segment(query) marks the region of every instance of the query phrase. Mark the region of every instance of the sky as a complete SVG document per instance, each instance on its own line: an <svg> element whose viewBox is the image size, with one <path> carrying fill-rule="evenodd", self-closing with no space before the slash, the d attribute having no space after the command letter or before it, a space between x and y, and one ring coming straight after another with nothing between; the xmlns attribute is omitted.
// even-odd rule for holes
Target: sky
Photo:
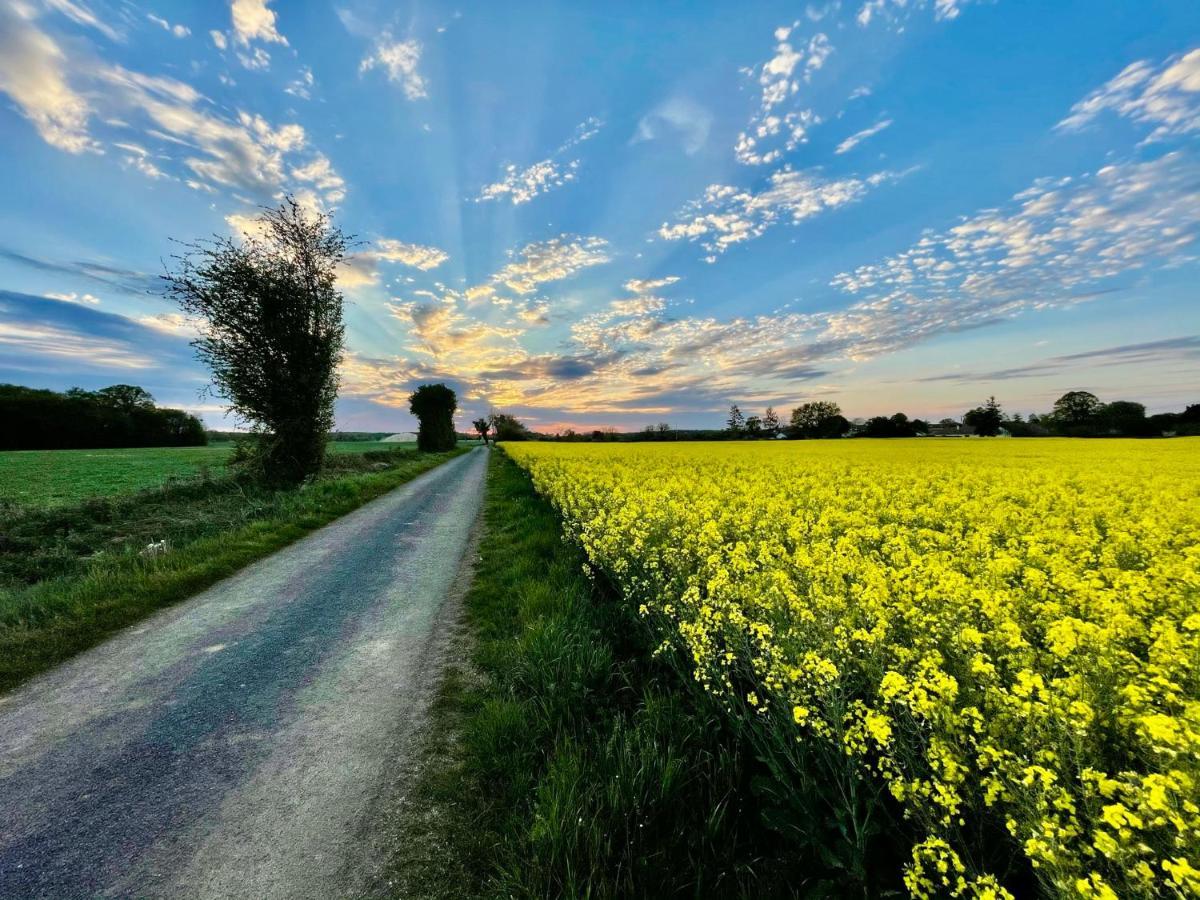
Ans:
<svg viewBox="0 0 1200 900"><path fill-rule="evenodd" d="M957 416L994 394L1011 412L1045 411L1067 389L1144 403L1151 413L1200 402L1200 7L1195 1L847 0L840 2L496 2L0 0L0 381L59 389L133 382L216 427L235 427L189 345L196 328L162 295L161 277L181 241L246 231L258 211L289 193L361 241L339 275L348 327L336 421L340 430L412 430L406 397L417 384L444 381L459 392L459 428L489 410L514 413L536 430L720 426L732 402L750 414L815 399L837 401L846 415Z"/></svg>

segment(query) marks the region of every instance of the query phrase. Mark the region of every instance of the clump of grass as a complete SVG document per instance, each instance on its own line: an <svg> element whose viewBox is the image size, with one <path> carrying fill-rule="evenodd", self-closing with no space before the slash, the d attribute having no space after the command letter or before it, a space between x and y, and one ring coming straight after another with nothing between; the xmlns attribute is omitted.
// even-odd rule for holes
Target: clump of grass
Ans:
<svg viewBox="0 0 1200 900"><path fill-rule="evenodd" d="M0 522L0 690L6 689L88 647L159 608L189 596L460 453L428 454L404 450L333 456L324 477L299 489L273 490L233 475L212 479L192 479L122 497L88 500L72 506L48 508L11 507ZM163 549L146 554L147 546L161 543Z"/></svg>
<svg viewBox="0 0 1200 900"><path fill-rule="evenodd" d="M804 858L790 855L786 841L765 823L754 797L761 770L747 743L705 699L680 682L675 670L655 659L647 633L616 596L585 578L577 549L562 540L558 516L534 492L526 475L500 452L492 456L484 514L487 521L474 583L468 595L469 661L452 668L434 710L419 783L401 815L405 847L392 875L398 897L629 897L788 896L819 887L808 875Z"/></svg>

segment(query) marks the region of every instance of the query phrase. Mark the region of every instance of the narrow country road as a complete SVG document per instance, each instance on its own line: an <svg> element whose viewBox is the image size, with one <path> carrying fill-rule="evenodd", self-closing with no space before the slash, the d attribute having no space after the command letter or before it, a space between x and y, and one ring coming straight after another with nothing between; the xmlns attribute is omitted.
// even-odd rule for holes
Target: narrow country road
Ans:
<svg viewBox="0 0 1200 900"><path fill-rule="evenodd" d="M158 614L0 699L0 897L330 898L362 895L379 862L378 837L371 831L385 795L393 787L395 764L422 723L467 567L466 555L481 502L487 455L482 448L456 458L187 601Z"/></svg>

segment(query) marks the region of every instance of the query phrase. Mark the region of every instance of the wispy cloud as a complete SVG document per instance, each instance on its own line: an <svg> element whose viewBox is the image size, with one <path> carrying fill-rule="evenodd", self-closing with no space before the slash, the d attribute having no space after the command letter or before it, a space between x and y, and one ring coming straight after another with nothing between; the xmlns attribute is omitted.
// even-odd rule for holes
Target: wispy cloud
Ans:
<svg viewBox="0 0 1200 900"><path fill-rule="evenodd" d="M72 88L68 80L68 58L56 42L36 25L36 9L25 4L0 4L0 90L9 95L23 115L31 121L41 137L51 145L71 153L101 152L100 145L87 133L91 108L84 96ZM68 4L66 8L78 9Z"/></svg>
<svg viewBox="0 0 1200 900"><path fill-rule="evenodd" d="M802 84L811 80L813 74L824 66L834 49L827 36L819 32L806 39L797 39L796 32L800 22L775 29L775 54L761 65L743 71L755 78L761 90L759 106L745 130L739 134L735 147L735 156L739 162L749 165L761 165L775 162L807 140L808 131L822 120L812 109L796 109L784 112L778 108L797 94ZM764 150L760 146L764 141L782 137L783 145Z"/></svg>
<svg viewBox="0 0 1200 900"><path fill-rule="evenodd" d="M685 97L674 97L658 105L640 118L634 133L630 140L630 144L657 140L669 135L676 137L681 143L686 154L693 155L706 145L711 128L713 117L708 109L695 101Z"/></svg>
<svg viewBox="0 0 1200 900"><path fill-rule="evenodd" d="M1200 362L1200 335L1191 335L1154 341L1105 347L1083 352L1049 357L1030 364L995 370L972 370L951 372L914 379L920 382L955 382L967 384L985 384L989 382L1050 376L1076 368L1081 364L1106 366L1141 365L1174 361Z"/></svg>
<svg viewBox="0 0 1200 900"><path fill-rule="evenodd" d="M395 40L389 32L385 31L376 42L372 52L361 60L359 72L366 72L378 67L385 72L389 81L400 85L406 97L411 101L428 97L427 84L419 69L423 47L417 39Z"/></svg>
<svg viewBox="0 0 1200 900"><path fill-rule="evenodd" d="M892 119L885 119L848 137L841 142L835 150L835 154L841 155L850 151L863 141L879 133L889 127L892 123Z"/></svg>
<svg viewBox="0 0 1200 900"><path fill-rule="evenodd" d="M600 131L603 123L595 117L589 117L575 129L571 137L560 146L551 157L525 167L509 164L505 168L503 177L495 182L484 186L475 202L480 202L507 198L514 206L529 202L538 196L577 179L581 163L578 159L562 162L557 158L593 137Z"/></svg>
<svg viewBox="0 0 1200 900"><path fill-rule="evenodd" d="M523 169L511 164L507 166L503 177L498 181L483 187L477 201L495 200L507 197L513 205L521 205L548 191L566 184L576 179L580 161L574 160L563 165L547 158Z"/></svg>
<svg viewBox="0 0 1200 900"><path fill-rule="evenodd" d="M829 179L817 171L800 171L784 168L770 175L766 189L756 192L727 185L711 185L701 200L693 202L680 213L675 223L664 223L657 232L662 239L698 241L710 254L709 262L735 244L758 238L774 225L781 222L796 224L819 214L861 200L871 189L897 177L894 173L882 172L863 178L852 177Z"/></svg>
<svg viewBox="0 0 1200 900"><path fill-rule="evenodd" d="M1171 137L1200 132L1200 47L1183 54L1170 57L1158 64L1143 60L1131 64L1111 80L1074 105L1069 114L1056 128L1066 131L1077 131L1090 124L1107 111L1153 128L1145 142L1159 141Z"/></svg>
<svg viewBox="0 0 1200 900"><path fill-rule="evenodd" d="M152 13L147 13L147 20L160 27L167 32L177 38L183 38L188 37L191 33L190 29L186 26L181 24L176 24L172 25L169 21Z"/></svg>
<svg viewBox="0 0 1200 900"><path fill-rule="evenodd" d="M439 248L400 241L392 238L379 238L367 249L350 255L344 262L338 276L339 284L346 289L379 283L379 263L393 263L424 271L435 269L449 259L448 254Z"/></svg>
<svg viewBox="0 0 1200 900"><path fill-rule="evenodd" d="M880 304L910 309L915 317L923 305L933 300L983 315L1046 304L1071 303L1071 297L1124 272L1144 267L1151 259L1173 265L1194 257L1194 243L1200 231L1200 161L1178 152L1150 161L1108 166L1080 179L1041 180L1014 197L1012 207L986 210L941 233L928 235L908 250L879 263L838 275L833 282L850 294L878 296Z"/></svg>
<svg viewBox="0 0 1200 900"><path fill-rule="evenodd" d="M564 279L585 268L609 262L608 241L598 237L585 237L562 235L549 240L531 243L512 254L512 260L497 272L491 279L493 284L502 285L519 294L533 293L541 283Z"/></svg>
<svg viewBox="0 0 1200 900"><path fill-rule="evenodd" d="M880 18L892 21L912 11L932 7L937 20L957 18L963 8L970 0L895 0L868 0L860 8L856 16L856 20L860 26L865 27Z"/></svg>
<svg viewBox="0 0 1200 900"><path fill-rule="evenodd" d="M88 5L78 0L43 0L44 6L61 14L78 24L95 29L110 40L121 43L125 38L121 32L92 11ZM25 5L18 2L17 6Z"/></svg>

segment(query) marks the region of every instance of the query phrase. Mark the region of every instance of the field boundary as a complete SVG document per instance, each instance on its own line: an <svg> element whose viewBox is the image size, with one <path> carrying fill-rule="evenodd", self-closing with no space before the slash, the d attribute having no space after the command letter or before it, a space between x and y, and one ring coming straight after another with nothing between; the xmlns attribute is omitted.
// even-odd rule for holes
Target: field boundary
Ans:
<svg viewBox="0 0 1200 900"><path fill-rule="evenodd" d="M558 514L533 488L529 475L502 451L492 455L483 512L484 530L462 629L458 630L418 754L414 789L383 826L397 834L397 854L386 874L393 896L437 900L464 897L523 896L657 897L666 896L790 896L807 877L757 812L753 784L758 771L748 746L700 695L679 682L677 671L655 657L649 633L609 588L585 577L580 549L564 539Z"/></svg>

